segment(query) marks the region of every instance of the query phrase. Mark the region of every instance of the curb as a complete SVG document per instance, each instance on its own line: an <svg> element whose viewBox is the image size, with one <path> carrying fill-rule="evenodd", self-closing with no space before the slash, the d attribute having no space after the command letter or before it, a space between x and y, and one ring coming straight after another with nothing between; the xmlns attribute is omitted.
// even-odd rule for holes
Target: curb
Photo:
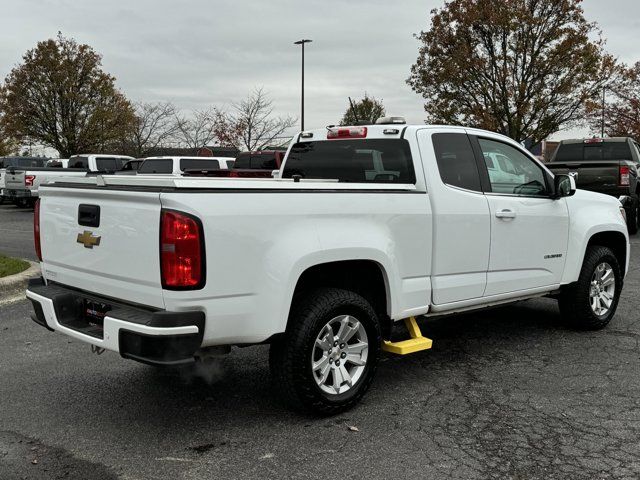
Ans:
<svg viewBox="0 0 640 480"><path fill-rule="evenodd" d="M26 270L22 272L2 278L0 278L0 305L11 303L25 298L25 292L29 279L34 278L40 275L40 267L38 263L27 260L24 260L29 262L31 266Z"/></svg>

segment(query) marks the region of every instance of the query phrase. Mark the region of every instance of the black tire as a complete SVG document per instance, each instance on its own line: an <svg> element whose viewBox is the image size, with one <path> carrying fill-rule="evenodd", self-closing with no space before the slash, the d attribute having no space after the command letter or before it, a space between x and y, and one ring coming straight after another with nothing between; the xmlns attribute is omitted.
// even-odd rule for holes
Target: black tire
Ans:
<svg viewBox="0 0 640 480"><path fill-rule="evenodd" d="M638 217L640 212L639 211L640 203L637 195L632 195L632 201L630 206L625 209L627 220L627 229L630 234L637 234L639 227L639 221Z"/></svg>
<svg viewBox="0 0 640 480"><path fill-rule="evenodd" d="M285 334L271 345L269 358L271 374L276 385L277 391L288 405L298 410L310 411L322 415L333 415L347 410L357 404L368 389L374 376L380 352L381 332L377 316L370 304L362 297L350 291L333 288L322 288L310 292L294 302ZM343 393L328 393L322 390L316 381L312 368L312 361L316 339L328 322L340 315L351 315L359 321L366 331L368 347L368 356L363 370L355 384Z"/></svg>
<svg viewBox="0 0 640 480"><path fill-rule="evenodd" d="M559 298L559 306L563 321L570 327L582 330L595 330L603 328L609 323L615 314L623 284L620 266L616 257L610 248L602 246L592 246L587 249L578 281L564 288ZM610 307L603 315L597 315L591 305L590 300L591 283L596 268L603 263L611 265L615 281L615 289Z"/></svg>

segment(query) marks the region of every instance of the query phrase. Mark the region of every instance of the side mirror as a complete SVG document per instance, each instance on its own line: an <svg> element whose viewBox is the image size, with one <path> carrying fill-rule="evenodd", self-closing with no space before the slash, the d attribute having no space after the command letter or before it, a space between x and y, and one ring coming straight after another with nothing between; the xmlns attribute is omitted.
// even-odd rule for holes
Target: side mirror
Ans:
<svg viewBox="0 0 640 480"><path fill-rule="evenodd" d="M554 177L554 199L571 196L575 194L576 188L575 178L571 175L563 174L559 174Z"/></svg>
<svg viewBox="0 0 640 480"><path fill-rule="evenodd" d="M278 170L272 170L271 175L272 178L278 178L279 176L280 171Z"/></svg>

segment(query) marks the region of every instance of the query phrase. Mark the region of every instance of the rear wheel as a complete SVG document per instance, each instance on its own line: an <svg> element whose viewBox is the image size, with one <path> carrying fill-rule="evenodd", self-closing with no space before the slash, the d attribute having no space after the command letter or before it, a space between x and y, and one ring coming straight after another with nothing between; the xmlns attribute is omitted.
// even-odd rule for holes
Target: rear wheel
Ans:
<svg viewBox="0 0 640 480"><path fill-rule="evenodd" d="M279 393L283 395L286 402L294 408L314 411L321 414L336 414L350 408L358 402L369 388L376 369L381 341L381 333L376 314L370 304L362 297L350 291L330 288L322 288L314 291L294 303L285 335L270 346L270 368Z"/></svg>
<svg viewBox="0 0 640 480"><path fill-rule="evenodd" d="M617 307L622 286L622 279L620 267L617 259L610 248L601 246L591 246L587 250L578 281L566 287L559 298L559 305L563 319L569 326L580 329L593 330L605 327L610 321L614 315Z"/></svg>

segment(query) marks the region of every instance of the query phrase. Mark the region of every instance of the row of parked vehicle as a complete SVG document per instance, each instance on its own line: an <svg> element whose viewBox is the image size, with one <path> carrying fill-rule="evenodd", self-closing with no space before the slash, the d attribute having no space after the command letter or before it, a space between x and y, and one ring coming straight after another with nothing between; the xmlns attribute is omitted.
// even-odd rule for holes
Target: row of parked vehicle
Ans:
<svg viewBox="0 0 640 480"><path fill-rule="evenodd" d="M39 185L54 181L62 177L75 177L102 174L129 175L151 175L229 177L247 177L268 178L281 167L285 152L278 150L263 150L252 152L245 152L236 157L170 156L157 156L138 159L128 156L100 154L88 154L72 156L68 159L48 159L36 157L10 157L0 158L0 204L9 201L21 207L33 206L39 195Z"/></svg>

